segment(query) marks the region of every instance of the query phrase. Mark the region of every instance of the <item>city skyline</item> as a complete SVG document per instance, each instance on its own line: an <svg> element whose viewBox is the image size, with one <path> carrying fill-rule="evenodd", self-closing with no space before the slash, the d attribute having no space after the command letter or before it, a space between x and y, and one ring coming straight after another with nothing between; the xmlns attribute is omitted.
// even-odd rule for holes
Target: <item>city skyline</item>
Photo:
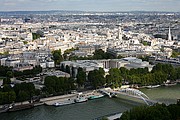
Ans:
<svg viewBox="0 0 180 120"><path fill-rule="evenodd" d="M2 0L4 1L0 1L1 6L0 11L36 11L61 10L65 10L92 11L108 12L117 11L159 11L176 12L180 12L180 7L179 9L180 3L180 1L178 0L132 0Z"/></svg>

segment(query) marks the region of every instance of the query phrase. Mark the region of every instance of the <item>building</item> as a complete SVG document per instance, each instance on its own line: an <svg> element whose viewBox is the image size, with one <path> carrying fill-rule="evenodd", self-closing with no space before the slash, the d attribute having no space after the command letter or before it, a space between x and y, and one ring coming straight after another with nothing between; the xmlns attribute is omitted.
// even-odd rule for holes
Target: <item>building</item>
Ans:
<svg viewBox="0 0 180 120"><path fill-rule="evenodd" d="M46 63L46 67L49 68L54 68L55 66L55 65L54 61L47 61Z"/></svg>
<svg viewBox="0 0 180 120"><path fill-rule="evenodd" d="M16 65L13 69L13 70L18 71L31 70L33 69L33 66L27 63L20 63L16 64Z"/></svg>
<svg viewBox="0 0 180 120"><path fill-rule="evenodd" d="M82 68L87 74L91 71L96 70L94 69L99 69L100 67L103 68L103 64L99 61L93 60L80 60L76 61L64 61L60 63L60 66L64 66L65 69L67 65L68 66L70 67L70 75L74 77L76 77L78 70L78 68Z"/></svg>
<svg viewBox="0 0 180 120"><path fill-rule="evenodd" d="M176 67L180 66L180 58L170 58L158 56L152 56L149 58L150 59L148 60L154 64L162 63L163 64L170 64L174 66L175 67Z"/></svg>
<svg viewBox="0 0 180 120"><path fill-rule="evenodd" d="M147 67L150 72L153 68L153 65L150 65L149 62L145 61L143 61L140 59L133 57L127 57L129 58L125 58L121 59L124 61L128 61L128 64L125 64L124 67L128 69L130 69L135 68L133 69L142 68L146 68Z"/></svg>
<svg viewBox="0 0 180 120"><path fill-rule="evenodd" d="M102 45L95 45L91 44L93 45L81 45L77 47L79 48L78 52L82 52L87 54L88 55L94 55L92 54L96 51L95 50L103 49L102 50L106 52L106 47Z"/></svg>
<svg viewBox="0 0 180 120"><path fill-rule="evenodd" d="M82 68L86 73L87 74L91 71L95 70L96 69L102 68L107 71L109 70L107 69L115 68L126 67L124 68L130 69L134 68L135 69L139 68L143 68L147 67L149 71L151 71L153 67L153 65L150 65L149 62L145 61L142 61L142 60L135 57L127 57L129 58L117 59L113 59L97 60L85 60L69 61L64 61L60 63L60 66L63 66L63 68L66 68L66 66L69 66L70 70L70 72L71 76L76 77L78 70L78 68Z"/></svg>
<svg viewBox="0 0 180 120"><path fill-rule="evenodd" d="M47 76L52 76L61 77L65 77L69 78L70 76L70 74L60 71L51 71L49 72L45 72L44 75Z"/></svg>
<svg viewBox="0 0 180 120"><path fill-rule="evenodd" d="M107 52L113 55L118 57L119 56L126 57L130 57L130 56L134 57L145 56L153 54L151 53L153 52L148 52L138 49L129 49L115 48L109 48L108 47Z"/></svg>
<svg viewBox="0 0 180 120"><path fill-rule="evenodd" d="M168 38L169 41L172 41L171 30L169 26Z"/></svg>
<svg viewBox="0 0 180 120"><path fill-rule="evenodd" d="M1 58L0 61L1 63L0 64L3 66L7 65L6 64L6 62L7 58L5 57Z"/></svg>
<svg viewBox="0 0 180 120"><path fill-rule="evenodd" d="M5 62L5 66L11 67L15 67L16 65L16 64L20 63L20 59L16 58L7 58Z"/></svg>

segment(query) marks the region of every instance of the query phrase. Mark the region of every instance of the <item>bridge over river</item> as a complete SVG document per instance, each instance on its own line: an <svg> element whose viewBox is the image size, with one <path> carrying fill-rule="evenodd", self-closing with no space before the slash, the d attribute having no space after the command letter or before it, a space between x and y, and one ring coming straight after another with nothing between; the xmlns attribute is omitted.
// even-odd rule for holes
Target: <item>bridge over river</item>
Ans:
<svg viewBox="0 0 180 120"><path fill-rule="evenodd" d="M106 88L98 90L104 94L108 95L110 97L116 96L118 94L127 96L143 100L146 104L150 106L156 103L160 103L160 102L152 100L145 94L139 90L137 89L131 88L127 88L116 90L114 90L110 88Z"/></svg>

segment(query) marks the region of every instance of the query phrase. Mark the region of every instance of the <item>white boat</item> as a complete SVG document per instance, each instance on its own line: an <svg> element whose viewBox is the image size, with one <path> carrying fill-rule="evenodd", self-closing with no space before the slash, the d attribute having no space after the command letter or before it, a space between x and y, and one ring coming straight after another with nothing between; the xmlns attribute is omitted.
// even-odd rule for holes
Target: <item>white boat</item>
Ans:
<svg viewBox="0 0 180 120"><path fill-rule="evenodd" d="M57 102L52 105L56 106L60 106L69 105L75 103L74 100L69 99L61 102Z"/></svg>
<svg viewBox="0 0 180 120"><path fill-rule="evenodd" d="M163 85L168 86L173 86L178 84L176 83L166 83Z"/></svg>
<svg viewBox="0 0 180 120"><path fill-rule="evenodd" d="M148 85L150 86L146 86L146 88L156 88L162 86L160 85Z"/></svg>
<svg viewBox="0 0 180 120"><path fill-rule="evenodd" d="M77 97L74 101L77 103L86 102L88 100L85 96L79 95L81 96L77 96Z"/></svg>
<svg viewBox="0 0 180 120"><path fill-rule="evenodd" d="M102 94L98 94L100 95L92 95L87 98L90 100L100 98L104 97L104 95Z"/></svg>

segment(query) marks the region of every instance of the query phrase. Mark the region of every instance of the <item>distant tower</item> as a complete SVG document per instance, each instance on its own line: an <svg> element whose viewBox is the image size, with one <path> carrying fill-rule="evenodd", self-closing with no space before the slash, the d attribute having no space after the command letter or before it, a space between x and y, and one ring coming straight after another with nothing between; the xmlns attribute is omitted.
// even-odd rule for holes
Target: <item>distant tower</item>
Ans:
<svg viewBox="0 0 180 120"><path fill-rule="evenodd" d="M168 40L171 41L172 40L171 31L170 27L169 27Z"/></svg>
<svg viewBox="0 0 180 120"><path fill-rule="evenodd" d="M109 29L107 32L107 39L111 39L111 35Z"/></svg>
<svg viewBox="0 0 180 120"><path fill-rule="evenodd" d="M119 26L118 31L118 38L121 42L122 40L123 35L122 37L122 31L121 26Z"/></svg>
<svg viewBox="0 0 180 120"><path fill-rule="evenodd" d="M64 42L67 42L69 38L67 37L70 37L66 34L64 34Z"/></svg>

